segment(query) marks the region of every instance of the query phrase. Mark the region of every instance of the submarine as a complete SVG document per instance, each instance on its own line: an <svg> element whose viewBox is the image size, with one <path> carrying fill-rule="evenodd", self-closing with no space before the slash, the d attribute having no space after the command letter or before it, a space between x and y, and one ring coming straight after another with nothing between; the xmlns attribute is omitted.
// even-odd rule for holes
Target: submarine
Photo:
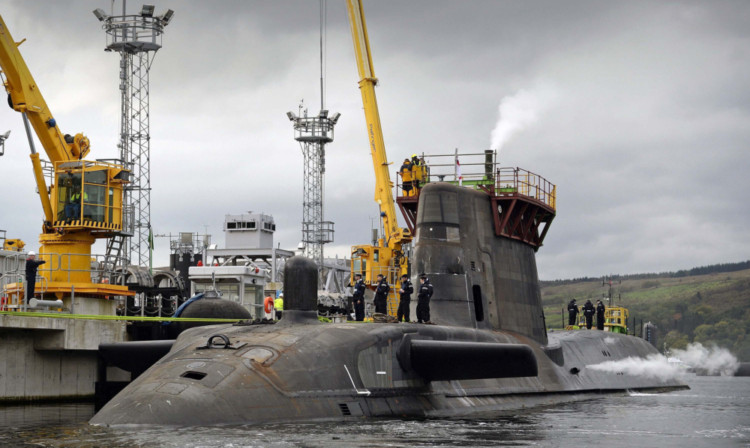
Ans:
<svg viewBox="0 0 750 448"><path fill-rule="evenodd" d="M534 406L578 400L596 394L638 390L665 391L688 388L678 380L641 376L623 372L607 372L586 368L594 364L657 354L656 349L643 339L616 333L592 330L546 331L535 256L553 216L543 202L528 196L468 188L443 182L425 184L416 203L413 271L427 274L435 289L430 305L433 324L401 323L321 323L317 318L317 268L311 260L297 256L286 262L284 278L285 306L283 319L274 323L251 321L191 328L181 333L166 354L120 392L90 419L92 425L158 425L175 426L249 424L276 422L333 421L376 417L397 418L472 418Z"/></svg>

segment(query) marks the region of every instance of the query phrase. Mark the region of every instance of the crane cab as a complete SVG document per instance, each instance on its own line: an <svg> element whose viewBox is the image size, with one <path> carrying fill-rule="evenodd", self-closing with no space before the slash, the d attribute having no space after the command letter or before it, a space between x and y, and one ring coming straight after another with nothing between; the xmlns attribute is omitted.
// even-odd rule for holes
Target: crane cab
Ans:
<svg viewBox="0 0 750 448"><path fill-rule="evenodd" d="M54 220L53 227L65 231L90 230L95 233L110 234L121 232L123 228L123 186L129 182L129 171L116 164L98 161L81 161L60 162L56 163L51 197L55 198L52 202Z"/></svg>

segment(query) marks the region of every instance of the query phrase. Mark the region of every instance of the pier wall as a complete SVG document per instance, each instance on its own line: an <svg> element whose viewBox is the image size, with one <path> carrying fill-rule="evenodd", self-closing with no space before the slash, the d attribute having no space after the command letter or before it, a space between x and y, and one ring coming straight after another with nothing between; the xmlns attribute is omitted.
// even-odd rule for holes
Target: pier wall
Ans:
<svg viewBox="0 0 750 448"><path fill-rule="evenodd" d="M0 316L0 402L14 402L89 398L94 396L94 386L97 379L97 351L100 343L125 341L125 322L45 317L34 317L5 314Z"/></svg>

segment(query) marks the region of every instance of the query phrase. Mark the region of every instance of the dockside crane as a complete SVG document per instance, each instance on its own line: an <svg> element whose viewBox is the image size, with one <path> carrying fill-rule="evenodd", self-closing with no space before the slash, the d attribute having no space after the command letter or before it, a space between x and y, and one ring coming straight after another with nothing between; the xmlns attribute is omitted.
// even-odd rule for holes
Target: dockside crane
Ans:
<svg viewBox="0 0 750 448"><path fill-rule="evenodd" d="M366 284L373 288L377 274L383 274L390 284L397 284L399 277L404 274L408 274L408 259L403 249L412 239L411 233L398 225L390 175L375 92L375 87L378 81L375 75L365 19L361 0L347 0L347 8L360 80L359 84L364 108L368 138L376 180L375 201L378 205L383 229L383 233L374 245L358 245L352 247L351 260L351 275L362 274ZM389 300L389 310L395 314L395 310L391 310L393 302Z"/></svg>
<svg viewBox="0 0 750 448"><path fill-rule="evenodd" d="M30 146L33 171L43 210L42 231L40 238L40 258L47 262L39 272L43 290L62 299L70 296L71 292L96 297L112 295L133 295L123 286L93 282L100 279L102 275L92 275L91 245L99 238L109 238L123 231L123 188L129 181L129 171L116 162L83 160L90 150L90 142L82 132L74 135L65 134L60 130L18 48L26 39L16 44L0 15L0 68L10 107L22 115ZM53 167L53 182L47 186L39 154L35 148L31 132L32 127ZM8 294L18 293L23 289L23 284L11 284L5 289Z"/></svg>

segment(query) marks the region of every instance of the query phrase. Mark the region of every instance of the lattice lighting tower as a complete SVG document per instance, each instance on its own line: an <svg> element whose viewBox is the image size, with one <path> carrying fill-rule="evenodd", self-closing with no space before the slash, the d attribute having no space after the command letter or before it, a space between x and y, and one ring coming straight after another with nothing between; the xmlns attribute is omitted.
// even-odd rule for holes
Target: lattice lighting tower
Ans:
<svg viewBox="0 0 750 448"><path fill-rule="evenodd" d="M324 109L316 116L309 117L306 109L303 114L301 105L299 110L300 116L291 111L286 114L293 125L296 139L300 144L304 158L303 203L302 239L305 247L304 255L315 261L318 266L319 272L323 267L323 244L333 242L334 222L324 220L324 185L325 163L325 145L333 141L334 137L334 127L340 117L340 113L336 113L329 117L329 111Z"/></svg>
<svg viewBox="0 0 750 448"><path fill-rule="evenodd" d="M127 15L126 10L126 0L122 1L122 15L114 16L114 1L112 14L108 15L101 9L95 9L94 14L102 23L107 36L106 50L120 53L121 128L120 135L120 155L123 162L132 172L131 182L123 200L125 211L124 233L132 235L130 241L122 240L119 244L119 251L126 264L146 266L150 263L150 160L149 71L156 53L161 47L162 36L164 29L170 22L174 13L171 9L159 16L154 16L154 5L143 5L139 14ZM108 246L107 257L111 255L111 250Z"/></svg>

